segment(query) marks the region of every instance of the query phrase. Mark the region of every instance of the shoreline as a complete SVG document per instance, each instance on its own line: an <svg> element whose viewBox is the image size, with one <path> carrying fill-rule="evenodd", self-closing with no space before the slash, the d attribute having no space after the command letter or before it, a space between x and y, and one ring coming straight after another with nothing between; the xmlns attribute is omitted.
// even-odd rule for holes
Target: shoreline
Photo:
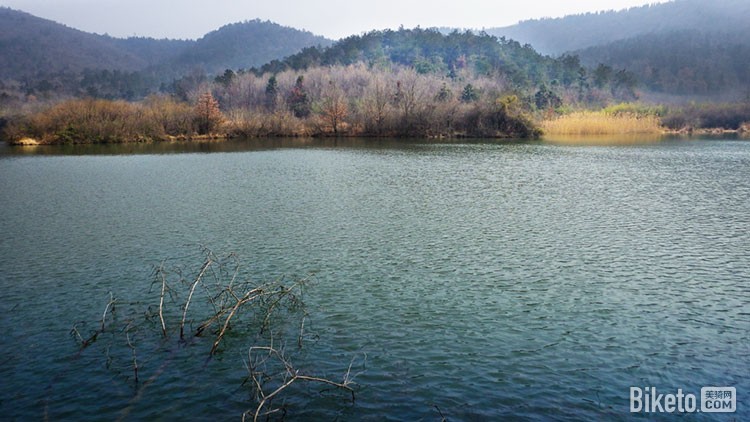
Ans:
<svg viewBox="0 0 750 422"><path fill-rule="evenodd" d="M289 135L259 136L234 136L225 134L188 135L168 136L162 139L155 139L139 138L131 141L113 142L77 142L73 143L57 142L42 142L31 137L27 137L14 141L7 140L3 141L7 146L22 147L80 145L114 145L160 143L191 143L222 142L240 139L278 139L283 138L316 139L416 139L428 141L469 140L485 139L492 140L511 140L515 139L527 141L534 140L544 141L554 137L578 137L582 138L603 137L616 137L620 136L629 138L641 136L648 137L683 137L690 138L698 136L718 136L729 135L744 139L750 140L750 131L743 129L704 128L700 129L665 130L657 133L618 133L574 134L546 133L536 138L522 138L506 136L474 136L465 134L418 136L404 136L361 134L344 134L330 135L326 134L306 135L295 134Z"/></svg>
<svg viewBox="0 0 750 422"><path fill-rule="evenodd" d="M161 139L138 138L131 141L107 142L43 142L30 137L26 137L16 141L7 140L3 141L10 146L49 146L82 145L127 144L152 143L188 143L211 142L220 142L238 139L274 139L287 138L310 139L410 139L437 140L480 139L509 140L515 139L524 140L530 140L541 139L541 137L531 138L524 138L505 135L485 136L478 136L461 133L450 135L403 135L349 134L340 134L316 134L312 135L294 134L284 134L264 136L245 136L225 134L185 135L179 135L175 136L169 135Z"/></svg>

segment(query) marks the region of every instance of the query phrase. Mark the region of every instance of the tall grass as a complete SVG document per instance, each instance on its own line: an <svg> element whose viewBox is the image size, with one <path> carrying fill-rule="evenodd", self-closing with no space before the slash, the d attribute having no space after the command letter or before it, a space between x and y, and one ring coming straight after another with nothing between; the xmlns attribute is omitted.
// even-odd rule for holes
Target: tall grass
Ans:
<svg viewBox="0 0 750 422"><path fill-rule="evenodd" d="M653 134L662 132L662 128L658 117L651 115L642 115L627 113L618 113L618 114L602 112L583 111L573 113L542 122L542 129L546 135L571 135L584 136L589 135L644 134Z"/></svg>

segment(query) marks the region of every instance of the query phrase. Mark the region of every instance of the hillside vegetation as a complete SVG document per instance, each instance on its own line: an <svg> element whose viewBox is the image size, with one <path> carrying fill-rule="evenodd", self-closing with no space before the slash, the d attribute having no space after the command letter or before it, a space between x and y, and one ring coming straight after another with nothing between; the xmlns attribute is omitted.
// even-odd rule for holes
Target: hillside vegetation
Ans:
<svg viewBox="0 0 750 422"><path fill-rule="evenodd" d="M461 69L469 69L477 74L498 76L517 87L524 87L553 81L567 81L576 78L581 66L539 55L534 49L511 40L501 39L485 34L454 31L446 35L435 29L415 29L372 31L364 35L345 38L329 48L308 48L283 60L276 60L253 71L257 73L276 72L288 69L298 70L317 66L346 65L362 62L372 65L381 65L391 63L412 67L419 73L437 73L454 76Z"/></svg>
<svg viewBox="0 0 750 422"><path fill-rule="evenodd" d="M750 26L731 32L720 32L682 31L645 35L575 52L585 65L594 66L606 62L611 68L627 69L637 77L642 88L655 92L691 96L718 97L728 97L737 100L747 99L750 92Z"/></svg>
<svg viewBox="0 0 750 422"><path fill-rule="evenodd" d="M531 45L539 51L554 55L568 54L579 57L582 63L602 75L611 74L619 70L626 70L634 75L642 92L659 94L653 97L661 101L682 102L693 99L716 101L747 101L750 90L750 28L745 21L750 14L750 2L743 0L720 0L708 2L697 0L676 0L669 2L622 10L570 16L562 18L525 21L511 27L491 29L488 33L505 36Z"/></svg>

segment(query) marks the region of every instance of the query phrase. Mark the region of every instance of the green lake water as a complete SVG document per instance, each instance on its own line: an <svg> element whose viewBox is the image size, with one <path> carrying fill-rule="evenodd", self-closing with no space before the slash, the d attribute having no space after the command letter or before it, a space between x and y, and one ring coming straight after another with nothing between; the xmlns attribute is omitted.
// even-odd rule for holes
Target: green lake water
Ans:
<svg viewBox="0 0 750 422"><path fill-rule="evenodd" d="M3 330L0 345L0 419L10 420L237 420L254 405L244 381L247 343L235 335L231 348L208 361L205 345L181 346L164 341L164 356L141 354L142 373L149 383L137 386L97 348L80 353L69 332L76 323L99 320L111 293L126 303L158 303L151 270L162 261L195 269L201 266L200 245L220 254L236 253L246 275L262 281L315 275L304 297L311 339L296 361L308 373L340 379L352 360L357 385L355 401L307 384L284 397L288 420L467 420L581 420L684 419L678 415L630 414L629 387L655 387L662 393L699 393L702 386L736 386L737 413L689 415L690 420L749 420L750 410L750 142L737 140L680 140L610 145L579 145L538 142L433 142L374 140L262 140L218 143L17 148L0 145L0 312Z"/></svg>

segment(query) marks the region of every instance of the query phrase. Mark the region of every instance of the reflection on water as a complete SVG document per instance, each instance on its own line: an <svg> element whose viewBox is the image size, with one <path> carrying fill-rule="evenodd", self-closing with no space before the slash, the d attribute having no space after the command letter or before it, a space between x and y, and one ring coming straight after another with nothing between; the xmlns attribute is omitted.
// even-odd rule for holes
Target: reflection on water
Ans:
<svg viewBox="0 0 750 422"><path fill-rule="evenodd" d="M592 146L645 145L658 143L669 139L662 135L656 134L644 134L646 135L636 134L628 135L590 135L584 136L562 135L553 135L544 137L544 143L563 145L575 145Z"/></svg>
<svg viewBox="0 0 750 422"><path fill-rule="evenodd" d="M363 148L376 149L380 148L401 149L427 145L506 144L520 144L534 141L501 139L495 140L480 139L472 140L439 140L376 138L319 138L299 137L297 138L257 138L218 140L157 142L147 143L95 144L19 146L10 146L0 142L0 156L23 155L126 155L149 154L198 153L224 153L299 148Z"/></svg>
<svg viewBox="0 0 750 422"><path fill-rule="evenodd" d="M215 153L268 150L282 148L301 148L320 144L324 145L332 142L307 138L263 138L261 139L245 139L185 141L101 144L49 145L27 146L16 146L0 145L0 154L7 155L120 155L145 154L196 153Z"/></svg>
<svg viewBox="0 0 750 422"><path fill-rule="evenodd" d="M687 142L685 143L705 141L748 140L748 135L739 133L724 133L720 134L702 134L698 135L674 134L631 134L609 135L587 135L583 136L571 135L548 135L543 138L544 143L559 145L588 146L632 146L676 142Z"/></svg>
<svg viewBox="0 0 750 422"><path fill-rule="evenodd" d="M0 156L47 155L126 155L192 153L223 153L298 148L330 148L405 149L428 146L471 145L477 144L488 145L511 145L543 143L553 145L592 146L632 146L674 142L691 142L705 140L746 139L736 134L717 136L704 135L697 137L678 135L647 135L592 135L586 136L558 135L546 136L540 141L515 139L420 139L364 138L311 138L307 137L289 138L250 138L189 141L156 142L112 144L43 145L33 146L10 146L0 141Z"/></svg>

